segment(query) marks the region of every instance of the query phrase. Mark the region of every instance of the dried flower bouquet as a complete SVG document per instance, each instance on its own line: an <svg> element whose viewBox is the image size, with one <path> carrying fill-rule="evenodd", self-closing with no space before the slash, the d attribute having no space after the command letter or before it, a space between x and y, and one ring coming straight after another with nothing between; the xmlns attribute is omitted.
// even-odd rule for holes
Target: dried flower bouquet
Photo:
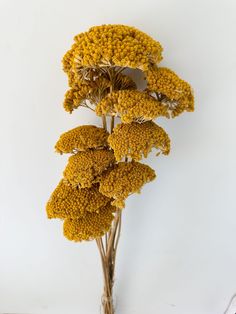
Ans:
<svg viewBox="0 0 236 314"><path fill-rule="evenodd" d="M63 67L68 77L69 89L65 94L64 109L71 113L79 107L84 107L94 111L101 118L102 126L88 125L79 126L62 134L55 146L56 152L70 154L67 165L63 173L63 177L49 199L46 207L48 218L58 218L64 220L64 234L67 239L74 241L83 241L96 240L101 257L104 280L104 289L102 303L104 314L114 314L113 295L114 274L117 249L121 228L121 218L126 198L133 193L139 193L144 184L156 178L155 171L147 165L140 162L142 158L146 158L153 148L157 150L157 155L161 153L165 155L169 154L170 148L170 138L163 128L157 125L153 120L159 117L173 118L185 111L190 112L194 110L194 97L190 85L169 69L158 65L162 59L162 48L160 43L144 33L133 27L121 25L103 25L92 27L87 32L74 36L74 43L63 59ZM147 84L145 90L138 90L136 84L131 77L124 73L127 68L140 70L144 73Z"/></svg>

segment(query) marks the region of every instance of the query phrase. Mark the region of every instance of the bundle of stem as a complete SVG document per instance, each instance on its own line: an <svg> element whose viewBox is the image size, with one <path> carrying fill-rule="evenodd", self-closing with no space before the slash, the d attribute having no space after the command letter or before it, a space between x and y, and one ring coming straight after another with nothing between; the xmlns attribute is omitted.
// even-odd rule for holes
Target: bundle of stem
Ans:
<svg viewBox="0 0 236 314"><path fill-rule="evenodd" d="M120 236L121 228L121 210L118 210L115 217L111 228L109 232L105 234L105 236L98 239L96 241L99 251L101 259L103 273L104 281L104 289L102 299L103 314L114 314L113 292L114 278L115 267L117 250L118 245Z"/></svg>
<svg viewBox="0 0 236 314"><path fill-rule="evenodd" d="M96 239L97 246L100 254L103 274L104 282L104 289L102 297L102 305L104 314L115 314L113 295L114 276L117 250L120 237L121 229L121 224L122 210L117 209L111 228L103 237ZM111 115L110 126L110 133L112 133L114 127L115 121L115 117ZM111 82L110 93L113 89L113 71L108 71ZM107 122L106 117L104 114L102 117L103 128L107 131Z"/></svg>

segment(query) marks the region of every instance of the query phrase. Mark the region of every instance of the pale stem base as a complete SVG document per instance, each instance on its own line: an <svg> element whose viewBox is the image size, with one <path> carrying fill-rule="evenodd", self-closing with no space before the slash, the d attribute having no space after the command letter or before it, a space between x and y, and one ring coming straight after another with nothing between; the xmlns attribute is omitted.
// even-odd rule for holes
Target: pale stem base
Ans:
<svg viewBox="0 0 236 314"><path fill-rule="evenodd" d="M100 238L96 240L98 248L100 253L102 265L104 280L104 289L102 298L102 302L103 314L114 314L115 312L113 300L113 296L114 274L115 270L116 254L119 240L120 236L121 224L121 210L117 210L112 226L110 230L104 237L105 238Z"/></svg>

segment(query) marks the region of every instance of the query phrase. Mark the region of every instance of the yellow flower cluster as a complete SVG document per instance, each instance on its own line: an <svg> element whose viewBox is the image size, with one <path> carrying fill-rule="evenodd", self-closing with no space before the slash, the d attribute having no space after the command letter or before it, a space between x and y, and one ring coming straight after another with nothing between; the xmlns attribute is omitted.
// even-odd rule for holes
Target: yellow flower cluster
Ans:
<svg viewBox="0 0 236 314"><path fill-rule="evenodd" d="M130 157L135 160L141 160L142 156L147 157L148 154L152 149L154 147L159 150L158 154L161 152L166 155L170 152L170 140L167 134L164 129L159 126L152 121L148 121L143 123L139 123L133 122L129 124L119 124L114 128L113 133L109 135L108 140L109 145L114 151L115 156L117 161L119 161L124 157Z"/></svg>
<svg viewBox="0 0 236 314"><path fill-rule="evenodd" d="M135 90L137 88L136 84L132 79L132 78L128 76L121 73L115 74L115 77L114 77L112 82L114 86L113 85L113 90Z"/></svg>
<svg viewBox="0 0 236 314"><path fill-rule="evenodd" d="M74 109L78 108L85 99L87 99L87 96L89 92L89 89L87 85L85 83L82 87L81 85L81 89L74 89L72 88L70 89L66 92L63 104L65 110L71 113Z"/></svg>
<svg viewBox="0 0 236 314"><path fill-rule="evenodd" d="M65 55L63 59L63 64L65 72L72 71L77 73L83 68L92 68L114 66L136 68L143 70L147 70L150 65L159 63L162 59L162 48L159 42L156 41L146 34L133 27L122 25L102 25L90 28L89 31L80 34L74 37L75 42L69 51Z"/></svg>
<svg viewBox="0 0 236 314"><path fill-rule="evenodd" d="M86 80L81 78L76 78L70 74L69 77L69 83L72 88L71 88L66 92L63 105L65 110L71 113L75 109L84 104L86 100L90 101L91 103L95 104L99 102L101 98L105 97L109 93L111 85L113 85L113 90L136 89L136 85L134 81L130 77L120 73L113 78L112 83L106 75L100 75L94 79L90 80Z"/></svg>
<svg viewBox="0 0 236 314"><path fill-rule="evenodd" d="M184 111L190 111L190 112L194 110L194 98L192 90L190 85L185 81L178 77L176 73L169 69L164 67L158 67L154 66L149 68L149 69L146 73L147 85L148 89L152 92L156 92L160 98L163 105L165 105L169 112L171 117L176 117Z"/></svg>
<svg viewBox="0 0 236 314"><path fill-rule="evenodd" d="M60 153L74 153L80 151L82 151L93 148L102 148L107 146L107 140L109 133L102 128L97 127L93 125L84 125L75 128L64 133L60 137L55 146L56 151Z"/></svg>
<svg viewBox="0 0 236 314"><path fill-rule="evenodd" d="M151 96L147 93L136 90L124 90L120 91L116 91L109 94L97 105L96 110L97 115L101 116L105 114L120 116L122 123L129 123L134 121L141 122L151 120L160 116L168 117L168 112L166 107L161 104L158 100Z"/></svg>
<svg viewBox="0 0 236 314"><path fill-rule="evenodd" d="M72 73L72 72L73 58L74 51L76 47L76 46L75 42L71 47L71 49L67 51L63 57L62 61L63 69L66 73Z"/></svg>
<svg viewBox="0 0 236 314"><path fill-rule="evenodd" d="M110 229L112 221L114 217L113 214L117 209L109 203L101 208L97 214L96 212L90 213L86 213L83 218L77 218L75 219L71 218L67 218L64 222L64 234L67 239L72 240L77 242L85 240L88 241L102 236Z"/></svg>
<svg viewBox="0 0 236 314"><path fill-rule="evenodd" d="M91 187L93 183L99 182L99 178L103 171L104 171L113 164L115 163L115 157L112 151L108 150L101 149L99 150L92 150L79 152L69 158L68 164L64 171L64 176L67 181L74 186L79 186L82 188Z"/></svg>
<svg viewBox="0 0 236 314"><path fill-rule="evenodd" d="M154 170L147 165L137 162L133 161L128 163L124 162L121 162L117 164L112 168L103 173L100 183L99 191L103 194L110 198L114 198L114 200L111 204L119 208L123 208L125 205L124 201L130 194L135 193L139 193L143 185L153 180L156 176Z"/></svg>
<svg viewBox="0 0 236 314"><path fill-rule="evenodd" d="M122 25L103 25L90 28L89 30L74 37L74 42L70 50L63 57L63 68L68 77L69 89L65 94L64 103L65 110L71 113L75 109L79 107L85 107L93 110L98 116L102 116L104 129L93 125L85 125L77 127L62 134L54 147L58 153L71 153L66 167L63 173L63 177L49 199L46 207L48 218L58 218L64 220L64 235L70 240L76 241L91 240L103 236L111 227L115 211L123 208L127 197L133 193L139 193L143 185L155 179L156 175L154 170L148 166L139 162L142 158L147 156L153 149L157 149L157 156L161 153L167 155L170 151L170 140L168 134L151 120L160 117L174 117L185 111L194 111L194 98L192 90L189 84L177 76L175 72L167 68L157 66L162 59L162 47L159 43L146 34L133 27ZM138 69L144 72L147 82L147 89L140 91L130 76L122 74L126 68ZM111 116L111 135L107 130L106 116ZM114 117L119 117L122 122L114 127L115 123Z"/></svg>
<svg viewBox="0 0 236 314"><path fill-rule="evenodd" d="M86 212L99 212L99 209L107 204L110 200L109 198L99 192L97 184L89 188L80 189L78 188L74 188L62 179L52 194L48 202L46 207L48 218L59 218L64 219L69 217L74 218L79 218L83 217Z"/></svg>
<svg viewBox="0 0 236 314"><path fill-rule="evenodd" d="M111 227L111 223L113 219L113 214L115 207L111 205L111 199L99 192L99 187L98 183L103 171L107 170L110 166L116 162L113 151L108 150L107 138L109 134L104 128L100 128L92 125L85 125L73 129L61 135L55 147L57 152L64 153L77 153L70 157L68 164L64 172L64 179L62 179L52 194L48 202L46 207L48 218L56 218L65 219L64 224L64 233L67 238L76 241L89 240L103 235ZM73 233L73 230L76 230L76 237Z"/></svg>

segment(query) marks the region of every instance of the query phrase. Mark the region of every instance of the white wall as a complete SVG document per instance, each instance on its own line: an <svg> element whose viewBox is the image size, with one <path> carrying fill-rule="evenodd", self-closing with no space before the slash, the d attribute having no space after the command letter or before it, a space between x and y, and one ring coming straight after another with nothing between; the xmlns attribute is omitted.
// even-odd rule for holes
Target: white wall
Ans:
<svg viewBox="0 0 236 314"><path fill-rule="evenodd" d="M116 23L132 25L148 33L161 42L164 47L164 60L162 64L170 67L191 83L195 90L196 100L196 111L168 121L161 120L160 124L166 128L172 140L172 149L170 157L149 158L148 163L158 172L158 179L144 188L141 195L131 196L124 211L123 228L117 263L117 275L115 293L117 297L117 314L143 313L180 314L222 314L231 296L236 290L236 208L235 204L236 150L235 140L236 128L235 118L236 44L235 1L187 0L118 0L83 1L77 0L32 1L0 0L1 121L0 125L1 173L0 222L0 313L61 314L99 314L99 308L102 280L99 256L94 242L75 244L66 240L62 234L62 222L46 220L45 203L60 178L67 157L54 154L54 144L61 133L77 125L99 122L92 114L80 109L71 116L62 109L63 95L67 88L66 76L61 69L60 60L71 44L74 35L87 30L90 26L108 23Z"/></svg>

